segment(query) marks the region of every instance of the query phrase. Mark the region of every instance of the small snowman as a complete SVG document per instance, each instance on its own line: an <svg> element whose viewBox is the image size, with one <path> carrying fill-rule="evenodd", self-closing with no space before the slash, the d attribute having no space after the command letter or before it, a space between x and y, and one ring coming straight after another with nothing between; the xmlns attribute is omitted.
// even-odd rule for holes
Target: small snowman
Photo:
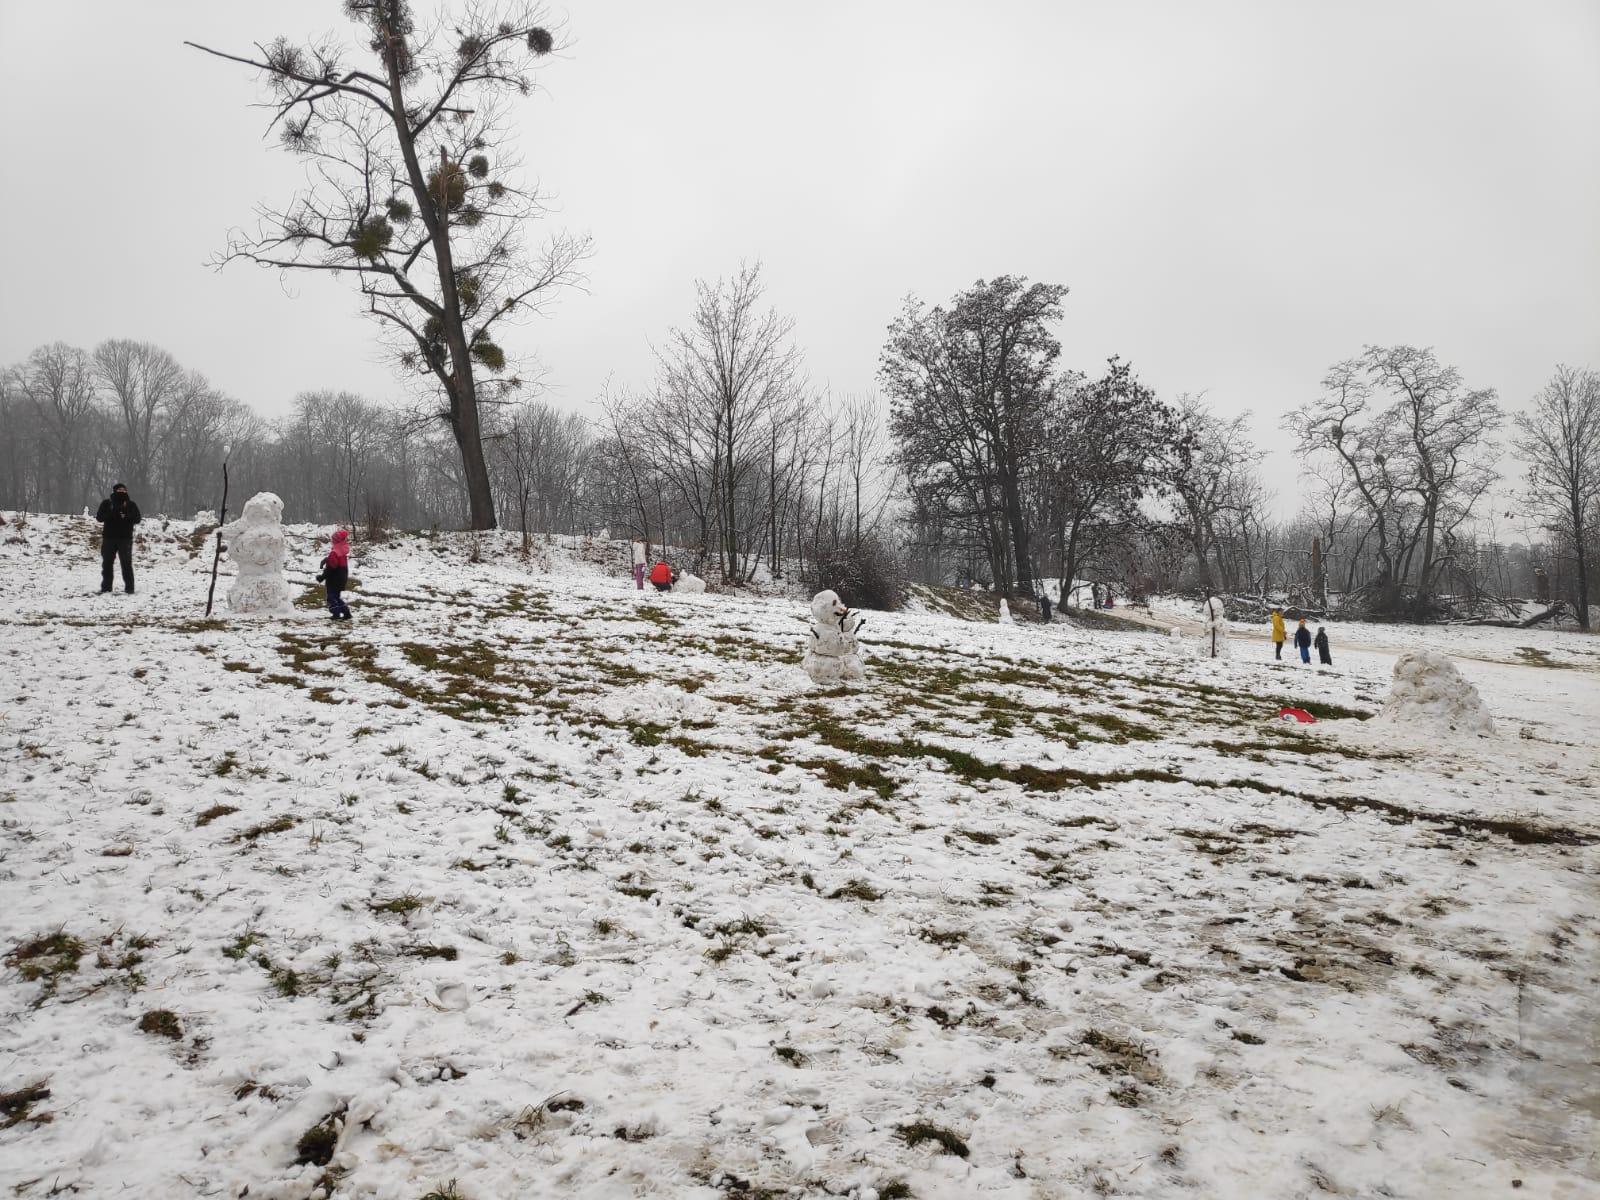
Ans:
<svg viewBox="0 0 1600 1200"><path fill-rule="evenodd" d="M1214 596L1207 599L1202 610L1203 625L1201 643L1201 653L1204 658L1229 658L1228 635L1224 606L1220 598Z"/></svg>
<svg viewBox="0 0 1600 1200"><path fill-rule="evenodd" d="M237 578L228 595L230 609L237 613L281 613L290 611L290 591L283 573L285 541L281 520L284 503L275 493L260 492L245 504L240 518L222 529L230 560L237 565Z"/></svg>
<svg viewBox="0 0 1600 1200"><path fill-rule="evenodd" d="M864 615L845 607L835 591L825 590L816 595L811 603L812 626L807 650L801 665L814 682L822 684L865 680L865 672L856 635L864 623Z"/></svg>
<svg viewBox="0 0 1600 1200"><path fill-rule="evenodd" d="M998 623L1002 625L1011 625L1015 624L1006 599L1002 598L999 602L999 606Z"/></svg>

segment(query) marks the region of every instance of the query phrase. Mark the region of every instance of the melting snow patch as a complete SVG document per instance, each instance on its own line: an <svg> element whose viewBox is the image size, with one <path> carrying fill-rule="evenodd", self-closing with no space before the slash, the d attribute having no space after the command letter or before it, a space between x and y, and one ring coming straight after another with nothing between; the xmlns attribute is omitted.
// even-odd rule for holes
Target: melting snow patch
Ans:
<svg viewBox="0 0 1600 1200"><path fill-rule="evenodd" d="M717 714L717 705L711 701L678 688L655 682L649 682L615 690L587 706L599 716L613 721L669 724L685 721L713 720Z"/></svg>

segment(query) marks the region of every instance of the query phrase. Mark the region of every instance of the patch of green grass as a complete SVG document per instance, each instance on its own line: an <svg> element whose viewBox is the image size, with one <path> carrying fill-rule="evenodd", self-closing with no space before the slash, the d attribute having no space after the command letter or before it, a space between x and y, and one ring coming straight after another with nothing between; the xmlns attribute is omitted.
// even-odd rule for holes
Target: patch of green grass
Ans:
<svg viewBox="0 0 1600 1200"><path fill-rule="evenodd" d="M405 954L411 957L427 959L438 959L448 961L456 961L458 957L458 950L455 946L433 945L421 945L404 950Z"/></svg>
<svg viewBox="0 0 1600 1200"><path fill-rule="evenodd" d="M836 790L847 791L854 787L874 792L882 799L890 799L900 786L880 765L870 762L853 764L833 759L811 759L796 762L792 765L820 773L824 785Z"/></svg>
<svg viewBox="0 0 1600 1200"><path fill-rule="evenodd" d="M294 827L297 819L289 815L283 814L269 821L249 827L235 836L232 840L236 842L245 841L254 841L264 836L276 833L286 832Z"/></svg>
<svg viewBox="0 0 1600 1200"><path fill-rule="evenodd" d="M176 1015L169 1010L158 1009L145 1012L140 1019L137 1027L140 1032L174 1040L181 1040L183 1034L181 1025Z"/></svg>
<svg viewBox="0 0 1600 1200"><path fill-rule="evenodd" d="M881 899L885 894L862 879L852 879L845 884L826 894L827 899L848 899L871 902Z"/></svg>
<svg viewBox="0 0 1600 1200"><path fill-rule="evenodd" d="M896 1132L907 1145L913 1147L929 1142L937 1146L942 1153L965 1159L969 1158L970 1150L964 1139L950 1129L924 1121L895 1126Z"/></svg>
<svg viewBox="0 0 1600 1200"><path fill-rule="evenodd" d="M256 964L267 972L270 983L280 996L287 998L293 998L302 994L304 981L298 972L292 968L274 964L265 954L257 955Z"/></svg>
<svg viewBox="0 0 1600 1200"><path fill-rule="evenodd" d="M325 1166L331 1161L337 1145L339 1110L328 1114L302 1134L296 1144L296 1163Z"/></svg>
<svg viewBox="0 0 1600 1200"><path fill-rule="evenodd" d="M424 900L418 895L411 893L406 893L389 900L373 903L368 906L372 912L393 915L404 915L424 907Z"/></svg>
<svg viewBox="0 0 1600 1200"><path fill-rule="evenodd" d="M1366 720L1375 715L1371 710L1351 708L1326 701L1288 698L1266 700L1265 704L1275 708L1288 707L1299 707L1319 720L1351 719Z"/></svg>
<svg viewBox="0 0 1600 1200"><path fill-rule="evenodd" d="M231 943L222 950L223 956L236 961L243 959L249 952L252 947L258 943L259 935L252 929L247 928Z"/></svg>
<svg viewBox="0 0 1600 1200"><path fill-rule="evenodd" d="M759 937L768 935L768 928L764 923L749 916L745 916L736 921L722 923L714 927L714 932L726 936L750 935Z"/></svg>
<svg viewBox="0 0 1600 1200"><path fill-rule="evenodd" d="M50 1098L51 1092L46 1080L40 1080L9 1092L0 1092L0 1130L8 1130L26 1121L36 1124L46 1124L53 1118L47 1113L34 1116L33 1111L35 1106Z"/></svg>
<svg viewBox="0 0 1600 1200"><path fill-rule="evenodd" d="M4 962L17 970L24 981L39 982L44 985L39 1001L52 994L63 977L76 972L85 951L84 942L60 929L51 934L24 940L5 955Z"/></svg>

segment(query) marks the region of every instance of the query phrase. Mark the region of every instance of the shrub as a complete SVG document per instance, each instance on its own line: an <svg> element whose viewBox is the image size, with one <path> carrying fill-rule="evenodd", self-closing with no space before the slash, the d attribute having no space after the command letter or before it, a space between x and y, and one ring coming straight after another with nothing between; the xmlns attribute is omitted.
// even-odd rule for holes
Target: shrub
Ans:
<svg viewBox="0 0 1600 1200"><path fill-rule="evenodd" d="M905 601L907 571L898 551L879 534L868 534L857 543L845 542L830 546L821 544L812 547L808 565L806 583L813 591L832 590L838 593L845 604L851 607L893 611L899 609Z"/></svg>

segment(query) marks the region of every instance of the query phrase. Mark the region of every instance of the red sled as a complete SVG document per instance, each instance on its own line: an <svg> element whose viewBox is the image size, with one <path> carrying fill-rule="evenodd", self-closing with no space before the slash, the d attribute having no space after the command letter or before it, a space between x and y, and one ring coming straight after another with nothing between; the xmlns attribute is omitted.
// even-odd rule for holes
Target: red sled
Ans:
<svg viewBox="0 0 1600 1200"><path fill-rule="evenodd" d="M1278 720L1285 722L1296 722L1304 724L1316 723L1316 718L1306 710L1300 708L1284 707L1278 711Z"/></svg>

